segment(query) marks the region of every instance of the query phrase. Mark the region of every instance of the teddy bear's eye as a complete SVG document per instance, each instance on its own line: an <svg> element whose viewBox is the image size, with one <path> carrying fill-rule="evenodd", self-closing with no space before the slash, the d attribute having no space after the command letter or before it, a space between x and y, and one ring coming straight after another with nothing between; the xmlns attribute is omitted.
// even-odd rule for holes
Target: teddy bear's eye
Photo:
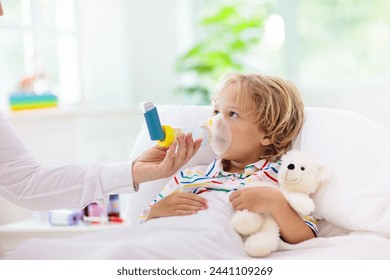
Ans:
<svg viewBox="0 0 390 280"><path fill-rule="evenodd" d="M305 167L303 167L299 168L303 171L305 170Z"/></svg>

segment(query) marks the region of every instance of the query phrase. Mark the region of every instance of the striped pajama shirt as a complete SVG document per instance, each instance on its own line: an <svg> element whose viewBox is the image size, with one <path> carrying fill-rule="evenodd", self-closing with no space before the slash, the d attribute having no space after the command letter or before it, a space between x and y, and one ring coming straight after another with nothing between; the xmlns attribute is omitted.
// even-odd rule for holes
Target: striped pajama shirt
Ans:
<svg viewBox="0 0 390 280"><path fill-rule="evenodd" d="M278 172L281 162L272 162L265 160L261 160L245 167L244 173L240 174L236 173L230 173L223 170L222 158L217 158L208 165L202 165L188 168L178 173L164 186L162 190L158 195L141 214L139 218L139 223L143 223L145 220L152 206L165 197L175 192L181 191L195 194L199 194L203 192L218 191L229 193L245 187L251 183L261 181L278 185L278 179L277 181ZM317 223L312 216L302 217L305 222L318 237L318 230Z"/></svg>

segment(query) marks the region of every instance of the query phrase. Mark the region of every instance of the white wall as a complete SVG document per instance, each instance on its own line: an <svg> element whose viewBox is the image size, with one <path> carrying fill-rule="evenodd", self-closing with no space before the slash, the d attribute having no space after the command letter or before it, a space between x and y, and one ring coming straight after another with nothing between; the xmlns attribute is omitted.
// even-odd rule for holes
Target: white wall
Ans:
<svg viewBox="0 0 390 280"><path fill-rule="evenodd" d="M175 65L176 55L176 32L175 21L176 15L175 4L175 0L158 1L154 0L147 0L141 1L133 0L128 2L128 6L127 17L129 29L129 39L131 58L131 71L132 75L134 99L135 101L146 100L152 100L157 103L173 101L173 93L176 83Z"/></svg>
<svg viewBox="0 0 390 280"><path fill-rule="evenodd" d="M127 6L125 0L106 1L100 0L83 0L77 1L79 14L79 27L80 47L82 70L82 83L86 104L101 107L114 106L130 104L131 98L132 86L130 76L130 49L128 40L129 28L127 22Z"/></svg>
<svg viewBox="0 0 390 280"><path fill-rule="evenodd" d="M177 76L175 72L175 65L178 54L178 50L191 36L183 33L192 31L183 31L183 25L191 26L191 0L142 0L117 0L108 2L103 0L78 0L79 13L80 39L82 63L83 83L87 103L100 107L105 106L122 106L147 100L157 103L173 103L182 100L174 94L177 83ZM186 13L188 17L183 17Z"/></svg>

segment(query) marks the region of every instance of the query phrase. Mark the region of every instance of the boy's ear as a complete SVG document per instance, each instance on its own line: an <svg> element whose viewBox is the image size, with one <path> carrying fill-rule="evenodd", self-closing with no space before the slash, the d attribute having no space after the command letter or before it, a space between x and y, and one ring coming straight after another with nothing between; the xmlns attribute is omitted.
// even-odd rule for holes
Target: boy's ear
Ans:
<svg viewBox="0 0 390 280"><path fill-rule="evenodd" d="M262 146L267 146L272 144L272 140L268 138L263 137L260 142L261 142Z"/></svg>

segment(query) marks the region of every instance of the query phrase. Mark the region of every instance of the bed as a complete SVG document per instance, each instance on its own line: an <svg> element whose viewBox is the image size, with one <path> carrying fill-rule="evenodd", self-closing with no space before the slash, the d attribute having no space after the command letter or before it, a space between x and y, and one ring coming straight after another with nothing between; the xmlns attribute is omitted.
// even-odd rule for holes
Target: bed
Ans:
<svg viewBox="0 0 390 280"><path fill-rule="evenodd" d="M351 112L321 108L306 108L303 129L294 142L293 148L312 153L327 166L331 173L330 179L313 196L316 206L315 216L319 221L320 237L294 245L281 243L278 250L264 258L269 260L286 259L390 259L390 171L390 133L362 116ZM7 259L208 259L250 259L243 249L242 239L231 227L229 222L233 212L226 194L219 192L204 193L209 202L209 208L194 215L188 216L155 219L141 225L136 224L139 213L157 194L169 178L141 184L138 194L126 195L127 207L124 214L130 225L126 227L87 234L76 237L58 240L29 240L17 247ZM158 106L162 123L180 126L196 125L199 121L209 117L210 106ZM149 140L146 128L142 128L135 143L131 157L135 157L154 144ZM215 156L210 148L202 147L198 153L186 166L208 164Z"/></svg>

